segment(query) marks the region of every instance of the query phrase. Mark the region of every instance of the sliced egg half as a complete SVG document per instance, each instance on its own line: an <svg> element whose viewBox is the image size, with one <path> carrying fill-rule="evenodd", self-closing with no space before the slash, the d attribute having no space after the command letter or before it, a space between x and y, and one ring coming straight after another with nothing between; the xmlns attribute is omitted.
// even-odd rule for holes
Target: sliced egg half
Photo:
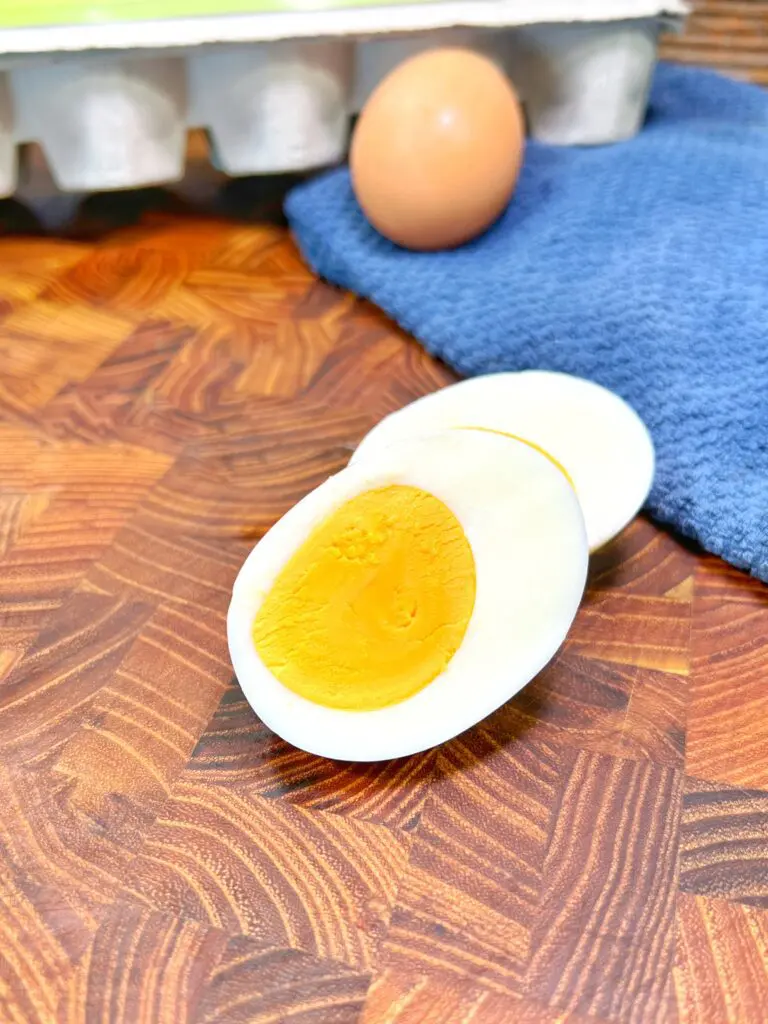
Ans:
<svg viewBox="0 0 768 1024"><path fill-rule="evenodd" d="M633 409L618 396L593 382L564 374L544 371L526 371L518 373L503 373L471 378L426 396L385 418L366 436L353 456L353 464L369 457L391 443L449 427L471 427L499 431L520 438L542 449L562 467L572 482L582 507L591 551L597 550L619 533L639 511L650 492L654 471L654 449L648 430Z"/></svg>
<svg viewBox="0 0 768 1024"><path fill-rule="evenodd" d="M448 430L438 434L388 446L334 476L304 498L269 531L248 557L235 583L228 618L228 638L233 665L246 698L263 721L281 737L309 752L341 760L373 761L407 755L439 744L481 720L529 682L555 654L574 618L586 581L588 550L581 508L563 472L530 446L493 432Z"/></svg>

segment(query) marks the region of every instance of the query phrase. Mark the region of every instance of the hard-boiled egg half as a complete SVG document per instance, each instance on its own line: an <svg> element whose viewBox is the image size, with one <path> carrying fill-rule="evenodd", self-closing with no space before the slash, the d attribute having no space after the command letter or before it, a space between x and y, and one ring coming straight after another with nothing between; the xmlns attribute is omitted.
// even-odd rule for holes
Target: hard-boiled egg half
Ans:
<svg viewBox="0 0 768 1024"><path fill-rule="evenodd" d="M494 430L515 436L539 447L560 464L572 481L582 507L591 551L596 550L618 534L638 512L648 496L654 473L654 449L649 433L640 418L620 397L593 382L560 373L538 371L503 373L471 378L420 399L382 420L364 439L353 457L353 462L364 461L393 442L450 427L470 427Z"/></svg>
<svg viewBox="0 0 768 1024"><path fill-rule="evenodd" d="M306 751L341 760L372 761L406 755L440 744L481 720L529 682L556 653L575 615L585 586L588 550L583 514L573 488L557 462L529 444L489 430L446 430L377 446L305 497L270 530L248 557L235 583L227 624L231 657L243 692L258 715L277 734Z"/></svg>

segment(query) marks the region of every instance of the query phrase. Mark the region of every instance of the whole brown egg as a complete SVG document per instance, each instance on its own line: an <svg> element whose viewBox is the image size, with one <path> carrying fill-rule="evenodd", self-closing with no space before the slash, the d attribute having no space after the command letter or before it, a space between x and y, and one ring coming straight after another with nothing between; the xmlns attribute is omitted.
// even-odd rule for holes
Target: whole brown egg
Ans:
<svg viewBox="0 0 768 1024"><path fill-rule="evenodd" d="M352 139L350 157L352 185L361 208L373 226L387 238L409 249L426 250L455 247L479 234L494 222L508 203L517 181L523 157L525 129L519 103L509 80L492 61L472 51L449 47L424 52L400 64L376 88L361 112Z"/></svg>

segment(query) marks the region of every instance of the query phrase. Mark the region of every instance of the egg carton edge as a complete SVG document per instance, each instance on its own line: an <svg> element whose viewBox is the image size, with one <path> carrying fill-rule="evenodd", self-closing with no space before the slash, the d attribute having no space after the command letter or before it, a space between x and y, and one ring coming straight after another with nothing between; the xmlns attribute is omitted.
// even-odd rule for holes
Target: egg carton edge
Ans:
<svg viewBox="0 0 768 1024"><path fill-rule="evenodd" d="M346 37L203 45L186 49L65 52L8 60L0 76L0 196L12 196L18 185L18 145L37 141L45 153L56 185L64 192L102 191L178 181L184 174L187 129L204 127L210 135L217 166L230 176L310 170L338 162L345 156L350 120L383 75L408 56L435 45L459 44L485 53L505 68L526 105L531 136L553 144L600 144L630 137L641 125L657 56L658 16L627 20L518 25L506 28L453 26L421 32L352 39Z"/></svg>
<svg viewBox="0 0 768 1024"><path fill-rule="evenodd" d="M184 48L223 43L264 42L285 39L364 36L455 27L498 28L537 24L597 23L650 18L677 20L684 18L690 11L689 0L588 0L577 5L571 0L445 0L439 2L335 8L247 14L229 14L183 18L0 29L0 56L114 49L120 50Z"/></svg>

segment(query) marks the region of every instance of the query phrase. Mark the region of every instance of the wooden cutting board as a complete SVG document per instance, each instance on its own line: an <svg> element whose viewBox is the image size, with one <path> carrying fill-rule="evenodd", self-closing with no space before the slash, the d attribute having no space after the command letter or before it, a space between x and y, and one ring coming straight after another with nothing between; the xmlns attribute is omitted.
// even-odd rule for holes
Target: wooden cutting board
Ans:
<svg viewBox="0 0 768 1024"><path fill-rule="evenodd" d="M551 668L490 719L440 750L382 766L349 766L304 755L276 739L252 714L232 677L224 635L230 586L247 551L279 515L346 460L359 437L383 414L451 380L450 374L369 307L314 280L282 228L155 213L138 226L108 226L121 201L107 197L86 242L13 237L0 246L0 1021L81 1024L276 1024L595 1024L613 1022L764 1024L768 995L768 603L766 589L640 519L593 562L589 591L570 638Z"/></svg>
<svg viewBox="0 0 768 1024"><path fill-rule="evenodd" d="M768 0L688 0L692 11L682 34L668 34L662 41L661 54L663 58L701 66L708 66L732 77L749 80L762 85L768 85Z"/></svg>

